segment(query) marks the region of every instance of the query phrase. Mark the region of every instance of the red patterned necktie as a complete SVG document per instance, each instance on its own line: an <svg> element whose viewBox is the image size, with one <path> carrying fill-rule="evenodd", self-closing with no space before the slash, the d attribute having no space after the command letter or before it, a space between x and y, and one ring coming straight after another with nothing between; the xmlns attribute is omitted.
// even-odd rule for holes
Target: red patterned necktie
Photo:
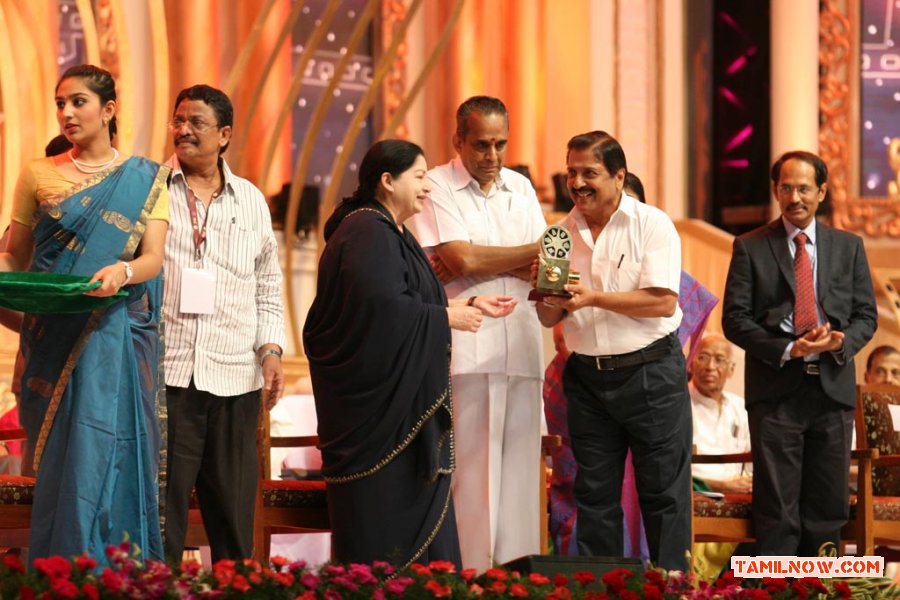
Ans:
<svg viewBox="0 0 900 600"><path fill-rule="evenodd" d="M795 237L796 251L794 259L794 268L796 287L796 293L793 317L795 336L800 337L818 324L813 281L813 275L810 258L805 246L808 239L806 233L800 232Z"/></svg>

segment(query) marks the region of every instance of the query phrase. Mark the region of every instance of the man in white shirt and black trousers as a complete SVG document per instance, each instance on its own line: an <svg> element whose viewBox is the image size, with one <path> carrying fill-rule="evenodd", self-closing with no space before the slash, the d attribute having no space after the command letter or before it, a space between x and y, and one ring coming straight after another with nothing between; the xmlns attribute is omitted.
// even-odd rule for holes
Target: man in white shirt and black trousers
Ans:
<svg viewBox="0 0 900 600"><path fill-rule="evenodd" d="M191 490L196 489L213 560L250 558L252 552L254 507L257 482L256 431L260 413L260 388L268 408L273 408L284 390L281 356L285 340L278 250L267 205L261 192L250 182L233 174L222 156L232 135L233 107L225 93L203 84L180 91L170 125L176 153L169 161L170 229L166 240L164 305L166 398L168 411L168 458L164 517L166 558L180 563L186 534L188 506Z"/></svg>
<svg viewBox="0 0 900 600"><path fill-rule="evenodd" d="M623 556L623 525L620 501L626 453L631 448L641 509L652 562L666 569L687 570L686 551L690 548L691 498L690 454L692 434L691 407L684 360L676 334L682 315L676 300L681 276L680 241L671 219L661 211L622 192L627 169L625 155L619 143L606 132L596 131L572 137L567 146L567 185L575 206L563 222L573 237L571 269L581 273L581 284L565 286L572 298L550 297L536 305L541 323L549 328L562 319L567 346L573 350L562 376L568 403L568 422L577 468L575 492L578 513L577 546L581 555Z"/></svg>

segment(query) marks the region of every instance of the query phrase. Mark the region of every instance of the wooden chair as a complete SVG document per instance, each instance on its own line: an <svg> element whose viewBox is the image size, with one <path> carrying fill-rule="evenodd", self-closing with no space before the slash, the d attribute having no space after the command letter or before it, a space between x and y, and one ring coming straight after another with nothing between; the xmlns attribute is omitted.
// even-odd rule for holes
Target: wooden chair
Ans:
<svg viewBox="0 0 900 600"><path fill-rule="evenodd" d="M322 479L282 480L269 479L271 466L270 452L272 448L314 447L318 444L318 436L271 437L268 411L263 409L258 430L258 443L260 483L257 496L254 529L254 555L259 562L267 563L269 559L271 535L278 533L305 533L330 531L330 519L328 513L325 483Z"/></svg>
<svg viewBox="0 0 900 600"><path fill-rule="evenodd" d="M693 495L692 542L748 542L755 541L752 522L752 494L725 494L723 499L712 499L694 491ZM871 555L870 551L862 552L867 548L865 541L871 530L871 517L866 520L866 512L871 513L871 465L878 452L857 445L859 449L852 451L851 457L859 462L857 481L858 490L856 495L850 495L850 519L841 532L841 543L855 543L857 555ZM692 455L692 464L719 464L752 462L752 453L741 453L726 455ZM896 464L900 465L900 456Z"/></svg>
<svg viewBox="0 0 900 600"><path fill-rule="evenodd" d="M882 384L857 386L856 424L858 448L867 450L867 454L859 462L859 484L857 504L851 510L852 533L859 539L860 554L874 555L878 544L900 544L900 431L900 387Z"/></svg>
<svg viewBox="0 0 900 600"><path fill-rule="evenodd" d="M5 474L0 474L0 546L7 547L27 547L29 538L30 522L34 492L35 478L26 476ZM0 429L0 442L25 440L25 431L20 427L15 429Z"/></svg>

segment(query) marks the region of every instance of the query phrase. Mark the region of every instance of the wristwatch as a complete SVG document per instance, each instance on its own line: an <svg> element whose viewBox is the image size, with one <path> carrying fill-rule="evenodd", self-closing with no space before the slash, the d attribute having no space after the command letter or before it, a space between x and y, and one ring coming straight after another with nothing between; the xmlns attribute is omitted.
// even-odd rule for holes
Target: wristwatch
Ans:
<svg viewBox="0 0 900 600"><path fill-rule="evenodd" d="M133 278L134 272L133 268L130 262L120 261L120 263L124 266L126 277L125 281L123 282L122 286L127 285L131 280Z"/></svg>
<svg viewBox="0 0 900 600"><path fill-rule="evenodd" d="M280 360L283 354L282 350L275 348L268 348L260 353L258 357L258 361L261 366L267 356L277 356Z"/></svg>

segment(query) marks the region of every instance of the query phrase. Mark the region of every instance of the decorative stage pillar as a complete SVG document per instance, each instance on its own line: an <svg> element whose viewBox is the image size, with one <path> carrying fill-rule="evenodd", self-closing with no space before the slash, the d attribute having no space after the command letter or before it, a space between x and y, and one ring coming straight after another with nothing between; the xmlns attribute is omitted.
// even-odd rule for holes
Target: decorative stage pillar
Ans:
<svg viewBox="0 0 900 600"><path fill-rule="evenodd" d="M800 149L818 153L819 120L819 0L793 0L789 2L771 2L771 151L773 159L786 151ZM770 211L773 217L781 213L777 204L773 199L770 204Z"/></svg>

